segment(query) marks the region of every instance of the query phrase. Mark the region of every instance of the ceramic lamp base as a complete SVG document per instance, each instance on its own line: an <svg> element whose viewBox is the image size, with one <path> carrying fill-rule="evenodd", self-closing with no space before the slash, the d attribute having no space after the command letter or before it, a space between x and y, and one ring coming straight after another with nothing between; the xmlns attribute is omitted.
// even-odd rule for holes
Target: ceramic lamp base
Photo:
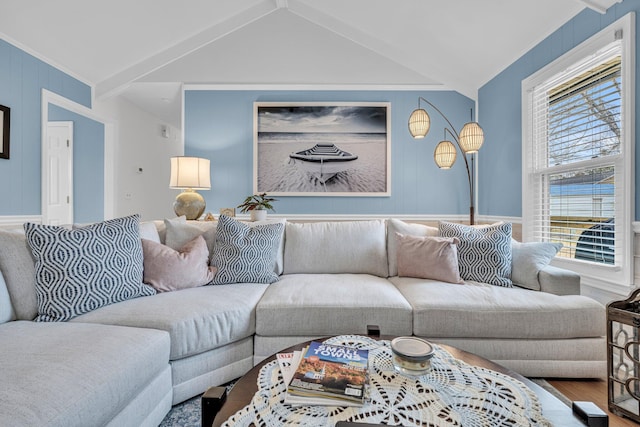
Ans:
<svg viewBox="0 0 640 427"><path fill-rule="evenodd" d="M187 220L197 220L204 212L206 205L204 198L198 193L190 189L186 189L176 197L173 205L174 211L177 216L185 215Z"/></svg>

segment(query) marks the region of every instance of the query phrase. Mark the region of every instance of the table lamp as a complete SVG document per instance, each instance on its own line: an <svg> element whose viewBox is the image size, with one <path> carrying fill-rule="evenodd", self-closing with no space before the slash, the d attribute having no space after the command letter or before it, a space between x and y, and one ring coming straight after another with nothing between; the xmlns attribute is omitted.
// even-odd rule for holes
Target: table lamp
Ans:
<svg viewBox="0 0 640 427"><path fill-rule="evenodd" d="M194 190L208 190L211 188L210 177L210 160L202 158L194 157L179 156L171 158L171 166L170 189L184 189L176 198L173 205L174 211L177 216L185 215L188 220L196 220L202 215L205 209L206 205L204 198Z"/></svg>

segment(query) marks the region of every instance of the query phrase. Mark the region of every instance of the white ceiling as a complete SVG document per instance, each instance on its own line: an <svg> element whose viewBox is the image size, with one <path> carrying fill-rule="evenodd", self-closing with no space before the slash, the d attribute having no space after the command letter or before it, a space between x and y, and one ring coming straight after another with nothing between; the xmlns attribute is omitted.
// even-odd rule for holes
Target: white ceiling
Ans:
<svg viewBox="0 0 640 427"><path fill-rule="evenodd" d="M472 98L476 97L477 89L587 6L601 13L619 0L235 0L187 0L180 2L165 0L0 0L0 37L93 86L98 99L118 93L175 126L179 126L180 83L228 85L315 85L355 87L371 85L423 87L438 87L456 90Z"/></svg>

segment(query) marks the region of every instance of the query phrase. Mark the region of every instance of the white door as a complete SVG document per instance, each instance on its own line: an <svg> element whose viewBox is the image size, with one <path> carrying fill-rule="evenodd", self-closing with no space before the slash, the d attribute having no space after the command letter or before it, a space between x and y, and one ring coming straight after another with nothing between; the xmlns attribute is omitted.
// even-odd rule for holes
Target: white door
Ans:
<svg viewBox="0 0 640 427"><path fill-rule="evenodd" d="M45 167L43 171L46 177L44 188L47 204L43 219L45 224L56 225L71 224L73 220L73 122L61 121L59 122L48 122L47 131L45 160Z"/></svg>

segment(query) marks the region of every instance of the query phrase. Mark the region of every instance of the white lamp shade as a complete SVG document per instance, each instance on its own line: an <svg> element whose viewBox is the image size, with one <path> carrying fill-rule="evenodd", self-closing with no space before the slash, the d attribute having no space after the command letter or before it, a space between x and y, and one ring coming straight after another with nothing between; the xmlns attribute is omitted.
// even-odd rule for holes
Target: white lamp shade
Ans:
<svg viewBox="0 0 640 427"><path fill-rule="evenodd" d="M472 154L477 153L483 144L484 138L483 130L477 122L469 122L464 125L460 133L460 138L459 138L461 149L466 153Z"/></svg>
<svg viewBox="0 0 640 427"><path fill-rule="evenodd" d="M440 142L436 147L434 153L434 160L438 167L442 169L450 169L455 162L456 161L457 153L456 149L453 143L445 140Z"/></svg>
<svg viewBox="0 0 640 427"><path fill-rule="evenodd" d="M202 158L180 156L171 158L171 167L170 188L179 189L193 189L208 190L211 188L210 175L210 160Z"/></svg>
<svg viewBox="0 0 640 427"><path fill-rule="evenodd" d="M430 118L426 110L422 109L415 109L412 113L409 119L409 123L408 124L410 133L413 137L417 139L424 138L427 134L430 128Z"/></svg>

